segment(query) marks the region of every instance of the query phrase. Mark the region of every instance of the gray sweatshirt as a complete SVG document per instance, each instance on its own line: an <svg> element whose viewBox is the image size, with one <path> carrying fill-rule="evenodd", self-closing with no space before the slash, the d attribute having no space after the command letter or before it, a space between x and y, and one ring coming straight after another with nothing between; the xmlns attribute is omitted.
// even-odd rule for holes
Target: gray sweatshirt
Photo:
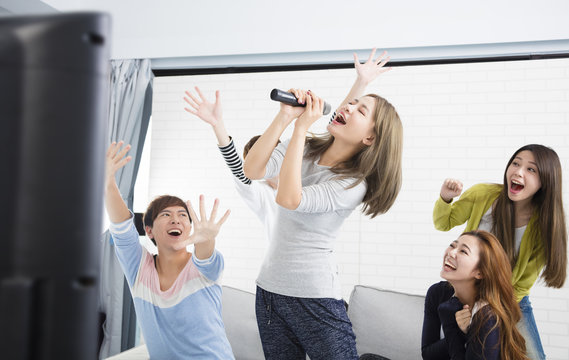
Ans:
<svg viewBox="0 0 569 360"><path fill-rule="evenodd" d="M346 189L357 180L353 178L339 180L329 167L318 165L319 159L311 160L304 158L301 171L302 181L302 199L297 209L289 210L277 205L274 227L270 234L269 248L257 279L257 285L263 289L278 294L295 297L314 298L330 298L341 299L341 292L336 265L333 253L335 240L341 224L362 201L367 188L365 181L352 188ZM278 175L290 139L276 146L266 167L265 179Z"/></svg>

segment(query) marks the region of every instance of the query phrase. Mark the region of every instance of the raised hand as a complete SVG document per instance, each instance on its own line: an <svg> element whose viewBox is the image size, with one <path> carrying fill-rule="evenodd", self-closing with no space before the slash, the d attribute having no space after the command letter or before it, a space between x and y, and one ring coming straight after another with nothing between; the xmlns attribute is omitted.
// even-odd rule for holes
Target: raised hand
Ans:
<svg viewBox="0 0 569 360"><path fill-rule="evenodd" d="M287 119L291 121L297 118L305 111L305 107L299 106L294 106L282 103L280 105L280 113L285 114ZM306 102L307 92L303 90L299 89L289 89L288 91L292 93L296 97L299 104L305 104Z"/></svg>
<svg viewBox="0 0 569 360"><path fill-rule="evenodd" d="M117 171L131 161L132 157L130 156L125 156L130 149L132 145L128 144L121 149L125 142L121 141L117 143L113 141L109 147L106 154L105 167L105 180L107 185L115 181L115 175Z"/></svg>
<svg viewBox="0 0 569 360"><path fill-rule="evenodd" d="M184 110L198 117L215 128L218 125L222 122L222 109L221 98L219 90L215 91L216 99L215 103L212 103L206 99L200 89L196 85L195 89L197 93L197 97L188 91L185 91L184 101L191 106L189 107L185 107Z"/></svg>
<svg viewBox="0 0 569 360"><path fill-rule="evenodd" d="M227 219L231 210L227 210L223 216L216 223L217 212L219 203L219 199L215 199L214 203L209 219L207 217L204 202L204 196L200 194L199 201L200 218L198 217L194 210L190 201L186 203L190 213L194 229L192 234L187 241L181 243L175 246L177 249L181 249L191 244L199 244L209 242L213 243L223 224Z"/></svg>
<svg viewBox="0 0 569 360"><path fill-rule="evenodd" d="M390 67L385 67L386 63L390 61L390 58L385 50L376 60L374 57L376 52L376 48L373 48L366 62L361 64L356 53L354 53L354 64L357 74L358 78L366 84L370 83L374 80L381 74L390 70Z"/></svg>
<svg viewBox="0 0 569 360"><path fill-rule="evenodd" d="M450 203L454 197L458 196L462 193L463 185L459 180L448 178L443 182L440 193L441 198L446 202Z"/></svg>
<svg viewBox="0 0 569 360"><path fill-rule="evenodd" d="M468 305L464 305L462 310L457 311L455 314L456 321L461 331L465 334L467 333L470 325L472 315L470 309Z"/></svg>
<svg viewBox="0 0 569 360"><path fill-rule="evenodd" d="M130 216L130 212L121 196L116 182L115 175L118 170L123 167L132 159L131 156L125 156L132 146L129 145L123 146L125 142L121 141L118 143L114 142L110 144L106 154L105 165L105 204L110 221L114 223L119 223L127 220Z"/></svg>

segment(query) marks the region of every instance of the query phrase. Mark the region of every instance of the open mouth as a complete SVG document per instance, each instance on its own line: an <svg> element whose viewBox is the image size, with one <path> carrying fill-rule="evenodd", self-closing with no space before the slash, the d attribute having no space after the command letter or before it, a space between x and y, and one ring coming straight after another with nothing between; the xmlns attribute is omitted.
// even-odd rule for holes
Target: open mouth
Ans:
<svg viewBox="0 0 569 360"><path fill-rule="evenodd" d="M171 229L173 230L169 230L167 233L172 236L179 236L183 233L180 230L176 229Z"/></svg>
<svg viewBox="0 0 569 360"><path fill-rule="evenodd" d="M512 180L511 182L510 189L512 193L516 194L523 190L525 186L515 180Z"/></svg>
<svg viewBox="0 0 569 360"><path fill-rule="evenodd" d="M456 266L455 266L452 264L447 260L445 260L444 265L444 269L447 271L456 270Z"/></svg>
<svg viewBox="0 0 569 360"><path fill-rule="evenodd" d="M339 112L335 118L334 118L333 122L341 125L345 125L346 123L345 119L344 114L340 112L340 114Z"/></svg>

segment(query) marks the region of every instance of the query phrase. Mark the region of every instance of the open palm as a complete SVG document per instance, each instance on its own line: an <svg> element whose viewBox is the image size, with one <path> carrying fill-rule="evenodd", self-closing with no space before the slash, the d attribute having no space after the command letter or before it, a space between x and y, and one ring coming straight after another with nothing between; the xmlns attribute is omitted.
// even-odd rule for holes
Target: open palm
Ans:
<svg viewBox="0 0 569 360"><path fill-rule="evenodd" d="M198 243L214 240L218 233L221 227L228 217L230 213L229 209L225 213L217 222L216 220L219 200L215 198L214 204L209 219L207 217L204 202L204 196L200 194L199 201L199 205L200 217L198 217L189 200L187 203L190 215L193 220L194 231L190 238L190 242L195 244Z"/></svg>
<svg viewBox="0 0 569 360"><path fill-rule="evenodd" d="M216 221L219 203L219 199L215 199L214 203L209 219L207 217L204 201L204 196L200 194L199 201L199 205L200 217L198 217L190 201L186 203L191 217L194 230L191 236L186 241L178 243L175 247L176 251L182 249L191 244L198 244L215 240L215 238L219 232L221 227L228 217L231 210L227 210L221 218Z"/></svg>
<svg viewBox="0 0 569 360"><path fill-rule="evenodd" d="M115 175L118 170L126 165L132 158L131 156L126 156L131 147L130 143L123 147L124 143L125 142L121 141L117 143L113 141L108 148L106 155L105 162L105 180L107 184L115 180Z"/></svg>
<svg viewBox="0 0 569 360"><path fill-rule="evenodd" d="M183 108L188 112L198 117L215 128L222 120L222 109L220 92L216 90L216 99L215 103L208 101L200 90L196 85L195 89L198 95L196 96L188 91L185 91L184 101L191 106L188 108Z"/></svg>
<svg viewBox="0 0 569 360"><path fill-rule="evenodd" d="M358 76L367 83L370 83L374 80L381 74L390 70L390 67L385 67L390 58L385 51L376 59L374 59L376 48L373 48L366 62L362 64L359 61L357 54L354 53L354 65Z"/></svg>

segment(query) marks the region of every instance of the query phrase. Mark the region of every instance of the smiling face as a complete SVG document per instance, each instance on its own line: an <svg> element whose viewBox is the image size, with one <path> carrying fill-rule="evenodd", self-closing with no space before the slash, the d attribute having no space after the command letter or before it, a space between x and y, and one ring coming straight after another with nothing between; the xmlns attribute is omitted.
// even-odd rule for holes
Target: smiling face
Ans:
<svg viewBox="0 0 569 360"><path fill-rule="evenodd" d="M360 144L366 146L372 145L375 135L374 129L375 125L374 114L375 114L376 100L369 96L365 96L354 100L338 109L336 116L327 127L328 131L333 135L335 139L340 139L350 144Z"/></svg>
<svg viewBox="0 0 569 360"><path fill-rule="evenodd" d="M541 187L541 181L538 167L532 152L527 149L516 154L506 171L506 178L508 189L508 195L509 199L515 202L522 201L531 201L533 196Z"/></svg>
<svg viewBox="0 0 569 360"><path fill-rule="evenodd" d="M170 206L160 211L154 220L152 227L148 226L145 227L148 237L154 240L158 247L173 245L185 240L190 236L191 228L190 218L186 209L181 206Z"/></svg>
<svg viewBox="0 0 569 360"><path fill-rule="evenodd" d="M443 263L440 275L444 279L453 284L460 282L473 282L482 277L478 268L480 250L478 237L470 235L461 235L457 240L453 241L445 251L443 259Z"/></svg>

